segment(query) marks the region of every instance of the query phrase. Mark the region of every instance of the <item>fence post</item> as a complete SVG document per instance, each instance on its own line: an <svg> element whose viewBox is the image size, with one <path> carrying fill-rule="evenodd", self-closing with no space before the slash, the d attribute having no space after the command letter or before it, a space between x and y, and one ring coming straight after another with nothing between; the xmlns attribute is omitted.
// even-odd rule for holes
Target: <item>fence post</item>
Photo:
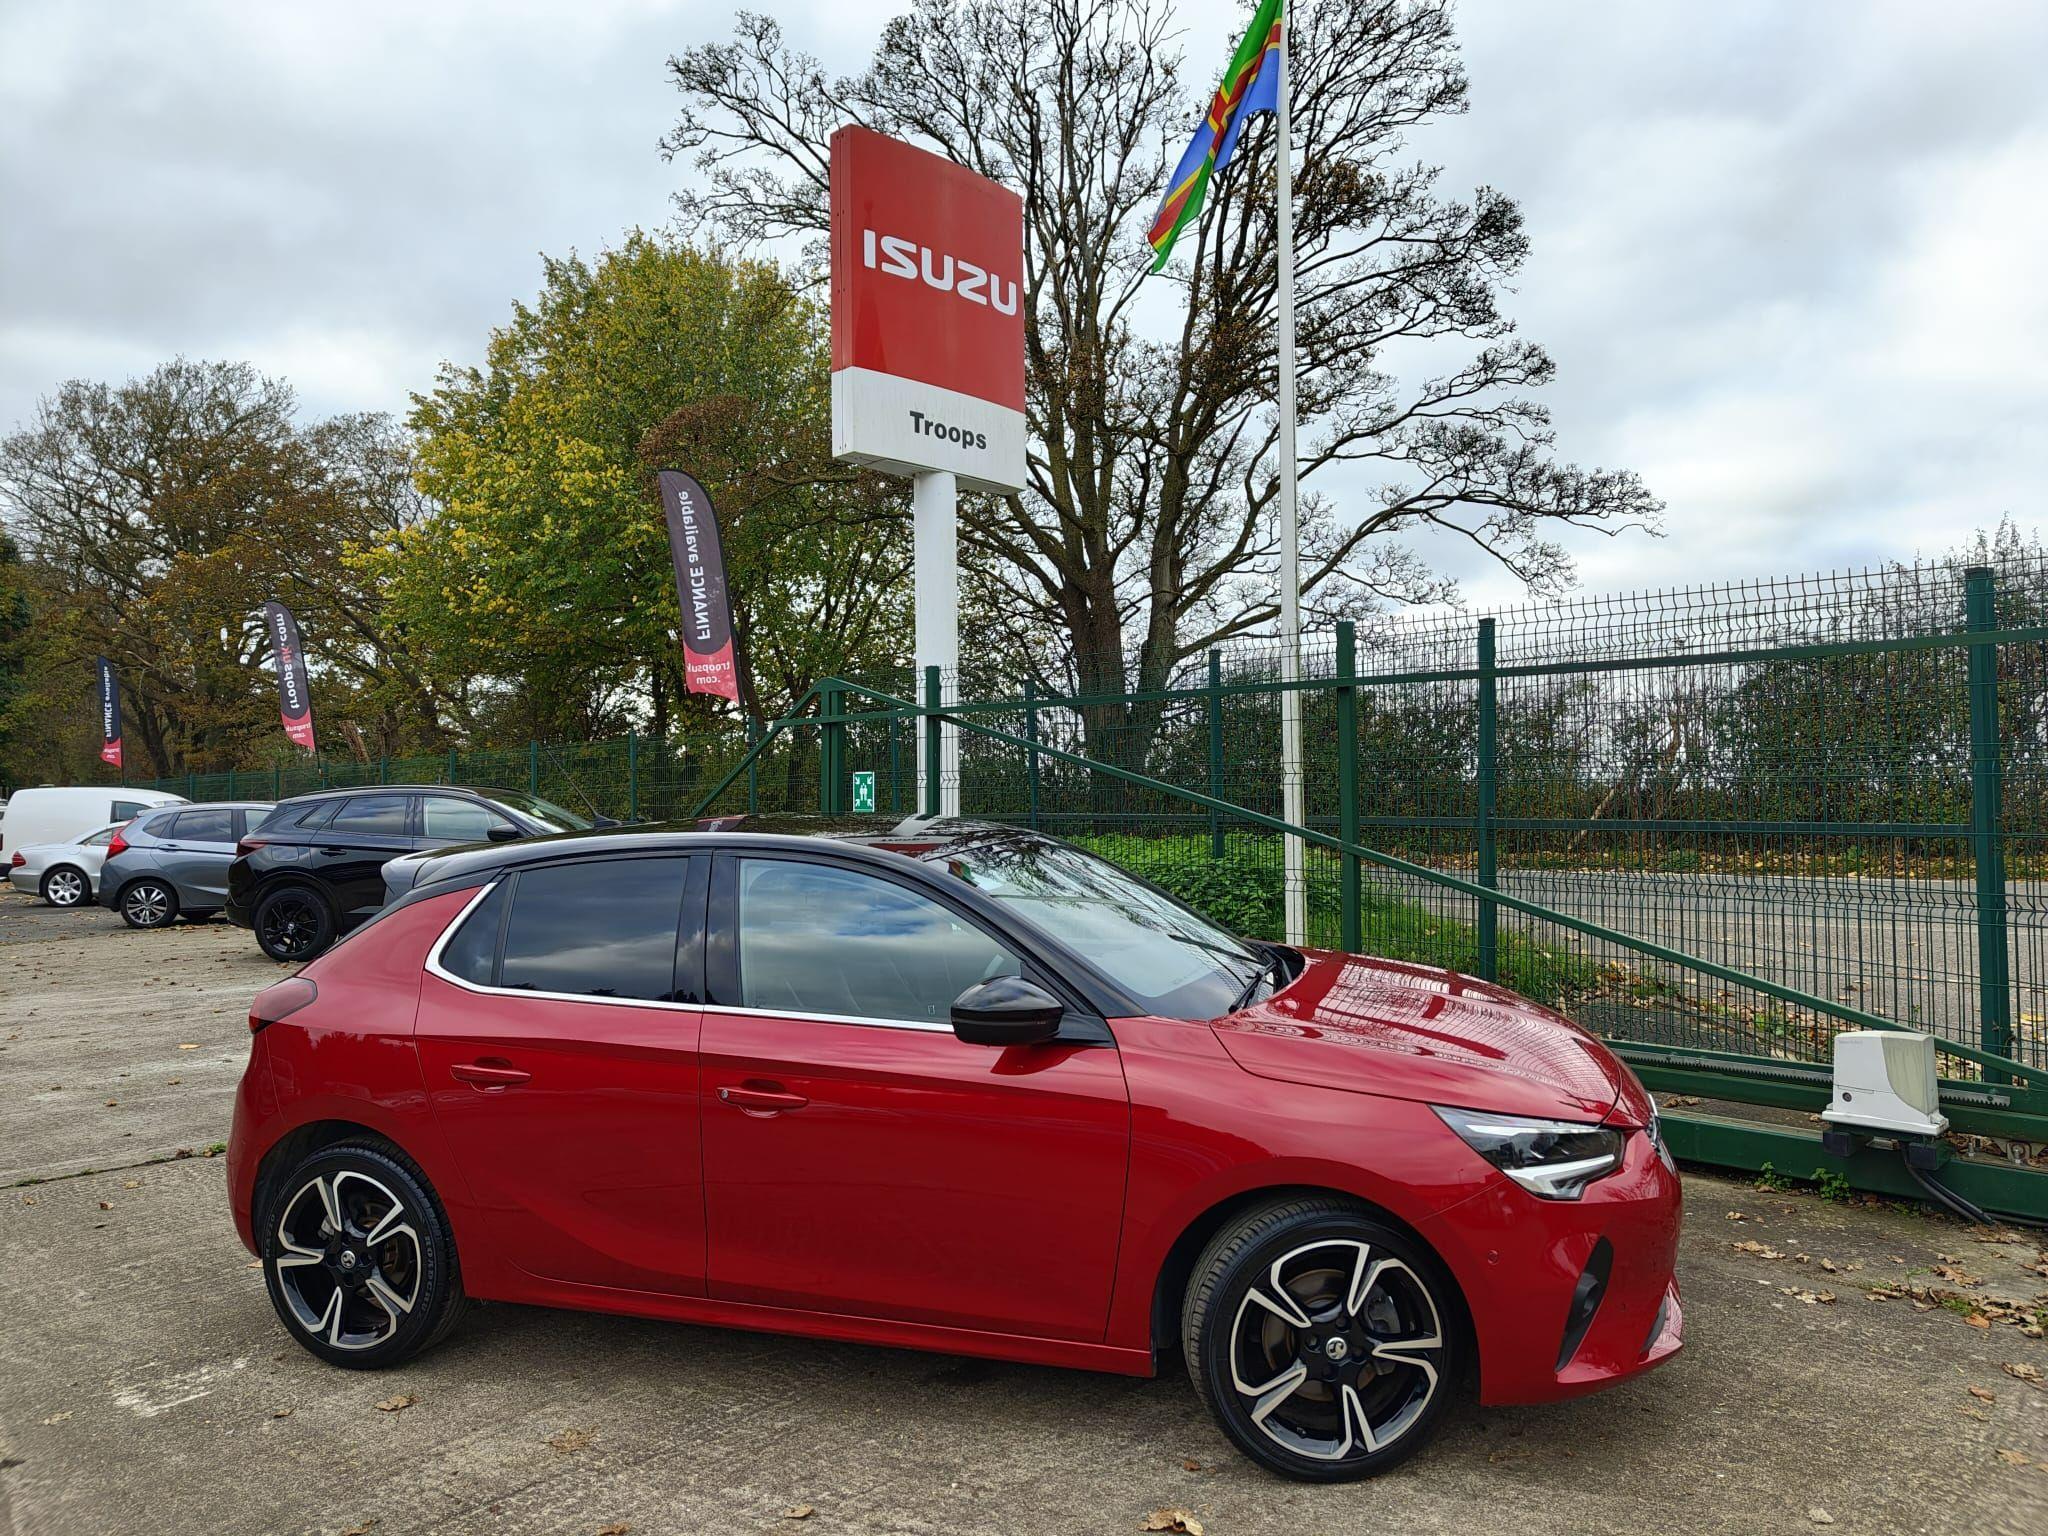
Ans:
<svg viewBox="0 0 2048 1536"><path fill-rule="evenodd" d="M274 802L282 799L281 771L281 760L273 759L273 791L272 798Z"/></svg>
<svg viewBox="0 0 2048 1536"><path fill-rule="evenodd" d="M233 802L237 797L235 792L236 784L235 769L231 767L228 771L228 778L227 799Z"/></svg>
<svg viewBox="0 0 2048 1536"><path fill-rule="evenodd" d="M1221 689L1221 652L1213 647L1207 652L1207 676L1208 694L1206 702L1208 734L1207 752L1208 792L1212 798L1223 799L1223 770L1224 748L1223 705ZM1221 859L1225 851L1225 837L1220 813L1212 808L1209 815L1211 858Z"/></svg>
<svg viewBox="0 0 2048 1536"><path fill-rule="evenodd" d="M629 728L628 739L628 790L629 794L628 821L639 821L638 750L639 745L637 731Z"/></svg>
<svg viewBox="0 0 2048 1536"><path fill-rule="evenodd" d="M529 794L538 796L540 784L540 771L539 744L537 739L529 739Z"/></svg>
<svg viewBox="0 0 2048 1536"><path fill-rule="evenodd" d="M747 768L747 813L751 816L759 812L758 759L750 759ZM750 751L758 743L763 728L760 721L750 715L747 720L747 743Z"/></svg>
<svg viewBox="0 0 2048 1536"><path fill-rule="evenodd" d="M892 814L900 813L900 780L901 776L900 753L900 720L893 712L887 719L887 746L890 784L889 807Z"/></svg>
<svg viewBox="0 0 2048 1536"><path fill-rule="evenodd" d="M1039 738L1038 713L1035 682L1026 678L1023 687L1025 710L1026 738L1033 745L1027 753L1028 826L1034 830L1039 827L1040 805L1040 758L1035 748Z"/></svg>
<svg viewBox="0 0 2048 1536"><path fill-rule="evenodd" d="M1968 646L1968 687L1971 742L1971 829L1974 860L1980 1009L1980 1043L1984 1050L2007 1057L2012 1053L2006 879L2002 841L2002 782L1997 695L1998 645L1990 636L1998 630L1993 570L1975 566L1966 572L1967 627L1971 633L1985 635ZM2009 1082L2008 1075L1986 1070L1986 1082Z"/></svg>
<svg viewBox="0 0 2048 1536"><path fill-rule="evenodd" d="M1358 789L1355 624L1341 620L1336 627L1336 726L1338 738L1338 773L1340 837L1347 844L1358 844L1360 834ZM1344 854L1340 862L1341 949L1354 954L1363 947L1361 908L1361 862L1355 855Z"/></svg>
<svg viewBox="0 0 2048 1536"><path fill-rule="evenodd" d="M924 779L924 815L935 817L939 814L941 805L940 788L941 747L938 717L942 703L941 668L929 665L925 670L925 696L924 725L925 750Z"/></svg>
<svg viewBox="0 0 2048 1536"><path fill-rule="evenodd" d="M1475 827L1476 883L1487 890L1497 889L1497 854L1495 841L1497 746L1497 712L1495 642L1495 621L1489 617L1478 620L1477 655L1478 685L1477 714L1477 785ZM1481 897L1477 913L1477 974L1490 983L1498 979L1498 908L1495 902Z"/></svg>
<svg viewBox="0 0 2048 1536"><path fill-rule="evenodd" d="M186 798L191 800L196 798L196 773L188 770Z"/></svg>
<svg viewBox="0 0 2048 1536"><path fill-rule="evenodd" d="M380 785L389 784L389 756L380 754L378 781Z"/></svg>
<svg viewBox="0 0 2048 1536"><path fill-rule="evenodd" d="M843 813L843 780L845 776L845 743L846 725L839 717L843 712L843 691L836 681L819 686L819 710L820 726L818 803L821 814L836 815Z"/></svg>
<svg viewBox="0 0 2048 1536"><path fill-rule="evenodd" d="M448 758L445 782L451 785L458 783L458 757L457 748L450 746L448 753Z"/></svg>

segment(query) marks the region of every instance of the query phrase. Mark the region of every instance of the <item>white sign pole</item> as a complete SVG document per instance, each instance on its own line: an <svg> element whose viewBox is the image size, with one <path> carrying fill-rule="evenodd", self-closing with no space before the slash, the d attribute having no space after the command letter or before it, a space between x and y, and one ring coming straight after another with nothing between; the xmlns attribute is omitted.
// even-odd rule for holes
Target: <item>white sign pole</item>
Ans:
<svg viewBox="0 0 2048 1536"><path fill-rule="evenodd" d="M1277 117L1277 192L1278 450L1280 470L1282 681L1292 683L1300 677L1300 586L1297 501L1294 272L1289 75L1291 15L1283 20L1278 62ZM1288 687L1281 698L1283 820L1298 827L1305 824L1302 742L1302 694ZM1283 913L1286 942L1298 946L1306 941L1305 849L1301 838L1284 836Z"/></svg>
<svg viewBox="0 0 2048 1536"><path fill-rule="evenodd" d="M956 476L950 471L924 471L913 476L914 566L914 647L917 672L915 698L922 705L927 667L939 666L947 700L956 695L958 655L958 552ZM955 818L960 812L958 727L949 723L940 726L940 813ZM926 722L920 716L917 735L917 770L922 791L926 760ZM925 803L924 793L919 793L920 810Z"/></svg>

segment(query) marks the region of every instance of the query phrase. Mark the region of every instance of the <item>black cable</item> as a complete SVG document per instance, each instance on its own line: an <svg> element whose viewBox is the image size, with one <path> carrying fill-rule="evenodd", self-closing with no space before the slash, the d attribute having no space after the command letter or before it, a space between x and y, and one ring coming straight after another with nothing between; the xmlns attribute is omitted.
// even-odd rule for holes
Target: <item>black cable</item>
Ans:
<svg viewBox="0 0 2048 1536"><path fill-rule="evenodd" d="M1963 1196L1935 1180L1914 1164L1907 1154L1906 1145L1901 1141L1899 1148L1904 1164L1913 1178L1941 1204L1953 1213L1974 1224L1989 1226L2013 1226L2037 1230L2048 1230L2048 1223L2014 1216L1994 1217Z"/></svg>

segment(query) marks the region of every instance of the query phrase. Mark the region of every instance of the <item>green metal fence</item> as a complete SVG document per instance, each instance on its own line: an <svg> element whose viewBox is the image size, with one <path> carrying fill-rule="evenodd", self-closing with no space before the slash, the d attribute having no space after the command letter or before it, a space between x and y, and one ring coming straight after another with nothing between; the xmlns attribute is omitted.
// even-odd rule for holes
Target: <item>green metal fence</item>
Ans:
<svg viewBox="0 0 2048 1536"><path fill-rule="evenodd" d="M1605 598L1489 615L1397 617L1310 635L1291 685L1274 642L1249 642L1188 660L1155 688L1083 696L1066 676L1013 676L991 661L920 679L902 665L822 683L796 717L659 743L641 738L370 762L327 761L162 782L194 798L286 794L323 784L438 781L520 788L624 818L663 819L708 811L849 810L852 773L875 773L877 816L917 810L933 784L919 751L919 719L941 713L962 729L958 788L965 813L1038 826L1096 847L1243 931L1279 937L1283 897L1280 695L1292 686L1304 702L1308 940L1497 978L1614 1040L1656 1086L1702 1089L1790 1107L1819 1107L1832 1034L1872 1023L1924 1029L1953 1044L1941 1060L1953 1119L1991 1132L2048 1133L2048 906L2039 877L2048 849L2048 572L2032 557L1985 569L1919 566Z"/></svg>

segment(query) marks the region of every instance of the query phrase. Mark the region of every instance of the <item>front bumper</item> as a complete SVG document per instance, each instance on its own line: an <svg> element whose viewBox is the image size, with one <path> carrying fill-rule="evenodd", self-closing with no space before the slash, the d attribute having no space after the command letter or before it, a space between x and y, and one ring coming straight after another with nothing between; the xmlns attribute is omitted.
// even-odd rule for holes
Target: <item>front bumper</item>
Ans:
<svg viewBox="0 0 2048 1536"><path fill-rule="evenodd" d="M1679 1181L1642 1132L1629 1135L1622 1170L1590 1185L1578 1201L1540 1200L1503 1176L1489 1182L1486 1189L1427 1220L1420 1230L1455 1271L1470 1309L1480 1362L1480 1400L1490 1405L1551 1401L1603 1389L1661 1364L1681 1349L1683 1314L1674 1269L1683 1209ZM1603 1239L1607 1245L1606 1273L1589 1320L1573 1319L1574 1293Z"/></svg>

